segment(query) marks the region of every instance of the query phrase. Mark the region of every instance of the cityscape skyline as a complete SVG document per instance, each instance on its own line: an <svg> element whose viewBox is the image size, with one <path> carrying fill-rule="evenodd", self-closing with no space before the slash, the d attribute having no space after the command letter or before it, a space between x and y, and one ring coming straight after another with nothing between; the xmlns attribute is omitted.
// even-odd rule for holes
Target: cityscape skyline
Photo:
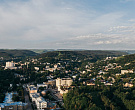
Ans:
<svg viewBox="0 0 135 110"><path fill-rule="evenodd" d="M0 47L6 49L29 49L33 48L38 49L78 49L109 50L125 50L134 49L135 43L134 45L135 37L135 21L134 8L135 0L93 0L63 0L21 0L5 0L7 1L2 0L0 3L0 14L1 12L0 19Z"/></svg>

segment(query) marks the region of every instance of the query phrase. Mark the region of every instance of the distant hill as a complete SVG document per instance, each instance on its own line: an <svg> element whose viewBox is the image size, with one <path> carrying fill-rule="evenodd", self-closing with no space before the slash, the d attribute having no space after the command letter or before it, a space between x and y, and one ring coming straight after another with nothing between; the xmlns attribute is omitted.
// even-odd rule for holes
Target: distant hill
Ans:
<svg viewBox="0 0 135 110"><path fill-rule="evenodd" d="M135 54L135 50L122 50L122 52L127 52L129 54Z"/></svg>
<svg viewBox="0 0 135 110"><path fill-rule="evenodd" d="M57 51L82 51L84 49L29 49L32 51L39 54L50 52Z"/></svg>
<svg viewBox="0 0 135 110"><path fill-rule="evenodd" d="M95 50L84 50L80 51L76 50L77 51L56 51L44 53L37 56L37 57L48 58L46 57L51 58L55 58L59 59L57 58L66 59L73 59L78 58L79 60L86 59L94 59L95 62L96 60L104 58L108 56L116 57L119 56L126 55L129 53L118 51L109 51Z"/></svg>
<svg viewBox="0 0 135 110"><path fill-rule="evenodd" d="M115 57L129 54L126 52L117 51L113 51L109 50L111 51L97 50L56 50L58 51L51 49L35 49L27 50L11 49L0 49L0 57L9 58L19 57L23 58L29 56L33 56L47 58L68 59L73 59L78 58L79 60L86 59L93 59L95 60L104 58L108 56L112 56Z"/></svg>
<svg viewBox="0 0 135 110"><path fill-rule="evenodd" d="M119 57L114 61L117 63L124 64L134 62L135 65L135 54L129 54L131 55L127 55Z"/></svg>
<svg viewBox="0 0 135 110"><path fill-rule="evenodd" d="M0 57L8 58L19 57L33 56L37 55L38 54L34 52L29 50L23 50L9 49L0 49Z"/></svg>

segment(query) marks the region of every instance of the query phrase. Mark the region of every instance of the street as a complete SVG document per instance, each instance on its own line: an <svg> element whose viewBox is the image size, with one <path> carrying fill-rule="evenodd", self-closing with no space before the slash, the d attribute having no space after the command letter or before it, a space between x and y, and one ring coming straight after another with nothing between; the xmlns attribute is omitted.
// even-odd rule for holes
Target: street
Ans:
<svg viewBox="0 0 135 110"><path fill-rule="evenodd" d="M28 107L27 110L33 110L31 106L31 101L30 103L29 97L27 93L26 88L24 88L24 93L25 99L25 103L28 103Z"/></svg>

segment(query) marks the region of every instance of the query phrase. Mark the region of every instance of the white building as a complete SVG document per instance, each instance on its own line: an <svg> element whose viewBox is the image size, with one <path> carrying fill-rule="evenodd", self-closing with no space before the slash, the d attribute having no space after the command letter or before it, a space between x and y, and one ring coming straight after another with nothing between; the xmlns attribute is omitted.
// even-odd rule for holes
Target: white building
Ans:
<svg viewBox="0 0 135 110"><path fill-rule="evenodd" d="M12 61L10 62L6 62L5 70L6 69L17 69L17 67L15 67L15 63Z"/></svg>
<svg viewBox="0 0 135 110"><path fill-rule="evenodd" d="M8 68L13 67L15 66L15 63L12 61L10 62L6 62L6 66L7 68L10 67Z"/></svg>
<svg viewBox="0 0 135 110"><path fill-rule="evenodd" d="M38 110L42 110L46 109L48 104L47 105L48 102L44 100L44 98L39 95L41 94L37 93L30 93L30 97L33 103L34 102L35 102L37 109Z"/></svg>
<svg viewBox="0 0 135 110"><path fill-rule="evenodd" d="M38 97L37 99L36 97L35 103L37 107L37 110L45 110L43 109L47 108L47 101L45 101L43 97Z"/></svg>

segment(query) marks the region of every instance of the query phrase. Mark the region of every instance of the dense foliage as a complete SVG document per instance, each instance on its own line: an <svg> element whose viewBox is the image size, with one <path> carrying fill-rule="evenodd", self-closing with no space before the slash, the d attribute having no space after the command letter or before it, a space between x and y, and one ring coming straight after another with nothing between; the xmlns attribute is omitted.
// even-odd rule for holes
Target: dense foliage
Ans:
<svg viewBox="0 0 135 110"><path fill-rule="evenodd" d="M9 91L14 90L16 89L16 84L20 83L19 82L19 79L14 77L14 73L10 70L0 70L0 102L2 102L4 98L4 94L2 93L6 93L7 91L11 92ZM12 87L10 87L10 84L12 84Z"/></svg>
<svg viewBox="0 0 135 110"><path fill-rule="evenodd" d="M66 110L134 110L135 106L135 88L132 88L128 90L124 89L121 87L111 87L99 86L101 87L93 86L86 86L82 87L76 88L72 90L68 93L64 95L64 106Z"/></svg>

